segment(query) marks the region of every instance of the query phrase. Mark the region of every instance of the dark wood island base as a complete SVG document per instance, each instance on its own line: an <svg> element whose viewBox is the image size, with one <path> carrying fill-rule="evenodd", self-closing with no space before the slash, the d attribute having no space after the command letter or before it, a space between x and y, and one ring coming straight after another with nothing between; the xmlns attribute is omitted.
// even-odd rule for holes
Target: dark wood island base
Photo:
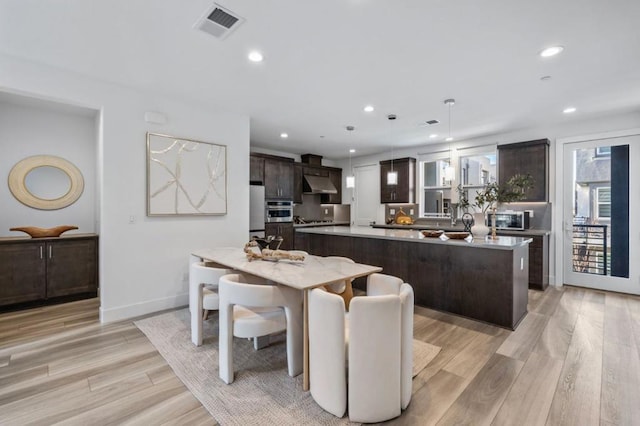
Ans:
<svg viewBox="0 0 640 426"><path fill-rule="evenodd" d="M399 231L377 230L386 234L371 235L367 228L350 228L342 227L342 231L329 227L296 231L295 247L315 255L330 256L346 256L358 262L383 267L383 273L396 276L411 284L414 290L416 304L426 307L459 315L514 330L527 313L528 293L528 239L519 238L511 240L514 244L502 244L498 247L490 242L472 242L423 238L418 231Z"/></svg>

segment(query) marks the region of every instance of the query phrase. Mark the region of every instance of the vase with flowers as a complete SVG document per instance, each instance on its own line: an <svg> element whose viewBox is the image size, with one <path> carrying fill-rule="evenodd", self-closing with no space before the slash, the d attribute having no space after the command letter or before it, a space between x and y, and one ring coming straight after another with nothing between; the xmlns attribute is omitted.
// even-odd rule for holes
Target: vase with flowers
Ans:
<svg viewBox="0 0 640 426"><path fill-rule="evenodd" d="M525 197L526 190L532 188L534 181L531 175L515 174L508 181L501 185L496 182L489 183L481 190L477 192L473 206L481 211L474 214L474 225L471 229L474 237L484 237L489 234L489 229L485 224L485 215L491 209L492 216L491 239L497 239L496 232L495 215L498 204L520 201ZM473 231L475 226L477 233Z"/></svg>

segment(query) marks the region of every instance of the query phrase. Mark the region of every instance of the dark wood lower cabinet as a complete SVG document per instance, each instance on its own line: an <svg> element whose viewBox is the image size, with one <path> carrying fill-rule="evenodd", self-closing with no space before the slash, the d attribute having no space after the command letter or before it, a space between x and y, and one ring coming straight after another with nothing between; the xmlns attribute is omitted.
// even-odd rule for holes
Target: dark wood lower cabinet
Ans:
<svg viewBox="0 0 640 426"><path fill-rule="evenodd" d="M97 273L98 267L97 240L62 240L48 244L47 273L47 297L50 298L80 293L97 292Z"/></svg>
<svg viewBox="0 0 640 426"><path fill-rule="evenodd" d="M292 223L265 223L265 236L280 236L284 239L279 249L286 250L290 250L294 248L294 231Z"/></svg>
<svg viewBox="0 0 640 426"><path fill-rule="evenodd" d="M332 255L349 257L357 262L383 267L382 273L396 276L411 284L414 290L415 304L456 314L507 328L514 329L527 312L528 294L528 249L526 245L517 247L512 250L493 249L370 238L327 235L296 232L296 249L305 250L312 254L324 256Z"/></svg>
<svg viewBox="0 0 640 426"><path fill-rule="evenodd" d="M549 236L533 236L532 239L532 243L529 244L529 256L530 260L529 265L529 287L538 290L546 290L549 284L549 261L548 263L549 251L548 246Z"/></svg>
<svg viewBox="0 0 640 426"><path fill-rule="evenodd" d="M537 235L523 231L513 231L499 230L497 235L503 235L530 238L533 240L529 245L529 289L545 291L549 284L549 242L550 236L547 234L541 235Z"/></svg>
<svg viewBox="0 0 640 426"><path fill-rule="evenodd" d="M46 298L46 270L44 258L44 244L0 244L0 305L6 305L42 299Z"/></svg>
<svg viewBox="0 0 640 426"><path fill-rule="evenodd" d="M0 307L29 302L45 301L57 298L82 295L88 297L97 296L98 280L98 238L95 234L72 237L25 239L0 239Z"/></svg>

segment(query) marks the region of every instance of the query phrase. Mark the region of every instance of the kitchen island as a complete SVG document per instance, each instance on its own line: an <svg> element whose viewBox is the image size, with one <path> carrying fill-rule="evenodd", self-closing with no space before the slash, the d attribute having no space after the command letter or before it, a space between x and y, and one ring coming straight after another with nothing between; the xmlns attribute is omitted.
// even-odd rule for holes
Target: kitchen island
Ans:
<svg viewBox="0 0 640 426"><path fill-rule="evenodd" d="M396 276L411 284L414 290L416 304L451 313L507 328L515 329L527 312L528 294L528 250L529 238L505 236L495 240L475 240L471 241L451 239L444 241L439 238L426 238L417 230L335 226L296 229L295 248L323 256L346 256L358 262L383 267L383 273Z"/></svg>
<svg viewBox="0 0 640 426"><path fill-rule="evenodd" d="M524 230L515 230L497 229L497 236L515 236L529 238L532 240L529 246L529 289L545 291L549 284L549 248L550 230L529 228ZM447 226L433 226L429 224L419 224L405 225L391 224L387 225L377 224L372 225L373 228L390 229L438 230L451 231L462 231L463 227L458 220L459 225L453 226L447 223Z"/></svg>

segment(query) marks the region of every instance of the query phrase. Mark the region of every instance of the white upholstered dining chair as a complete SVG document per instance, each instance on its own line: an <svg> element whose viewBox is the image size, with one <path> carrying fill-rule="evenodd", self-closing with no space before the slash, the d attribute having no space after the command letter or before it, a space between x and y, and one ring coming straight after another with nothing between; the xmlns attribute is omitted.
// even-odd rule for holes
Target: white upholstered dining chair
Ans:
<svg viewBox="0 0 640 426"><path fill-rule="evenodd" d="M313 399L324 409L339 417L343 417L348 404L349 420L357 422L381 422L399 416L408 405L411 398L413 355L412 351L413 319L413 288L397 278L380 274L373 274L369 280L372 295L353 297L350 310L346 315L343 298L322 289L311 290L309 297L309 352L310 389Z"/></svg>
<svg viewBox="0 0 640 426"><path fill-rule="evenodd" d="M189 270L189 305L191 320L191 340L197 346L201 346L203 341L203 321L209 311L218 310L219 304L219 296L217 292L219 279L224 275L231 273L232 270L220 267L207 266L204 262L191 262ZM203 318L203 311L205 312Z"/></svg>
<svg viewBox="0 0 640 426"><path fill-rule="evenodd" d="M345 280L327 284L324 287L328 292L340 295L343 299L345 303L345 308L348 312L350 306L350 302L353 297L353 291L352 284L351 280L347 281L343 281ZM347 257L335 256L328 256L324 258L333 261L339 261L349 263L355 263L353 260Z"/></svg>
<svg viewBox="0 0 640 426"><path fill-rule="evenodd" d="M239 274L228 274L219 279L219 372L220 378L228 384L234 382L233 351L233 337L250 338L268 335L286 330L286 343L288 374L293 377L301 373L303 361L303 316L302 307L303 299L302 292L288 287L270 284L255 277L251 277L252 283L247 283L249 277Z"/></svg>

